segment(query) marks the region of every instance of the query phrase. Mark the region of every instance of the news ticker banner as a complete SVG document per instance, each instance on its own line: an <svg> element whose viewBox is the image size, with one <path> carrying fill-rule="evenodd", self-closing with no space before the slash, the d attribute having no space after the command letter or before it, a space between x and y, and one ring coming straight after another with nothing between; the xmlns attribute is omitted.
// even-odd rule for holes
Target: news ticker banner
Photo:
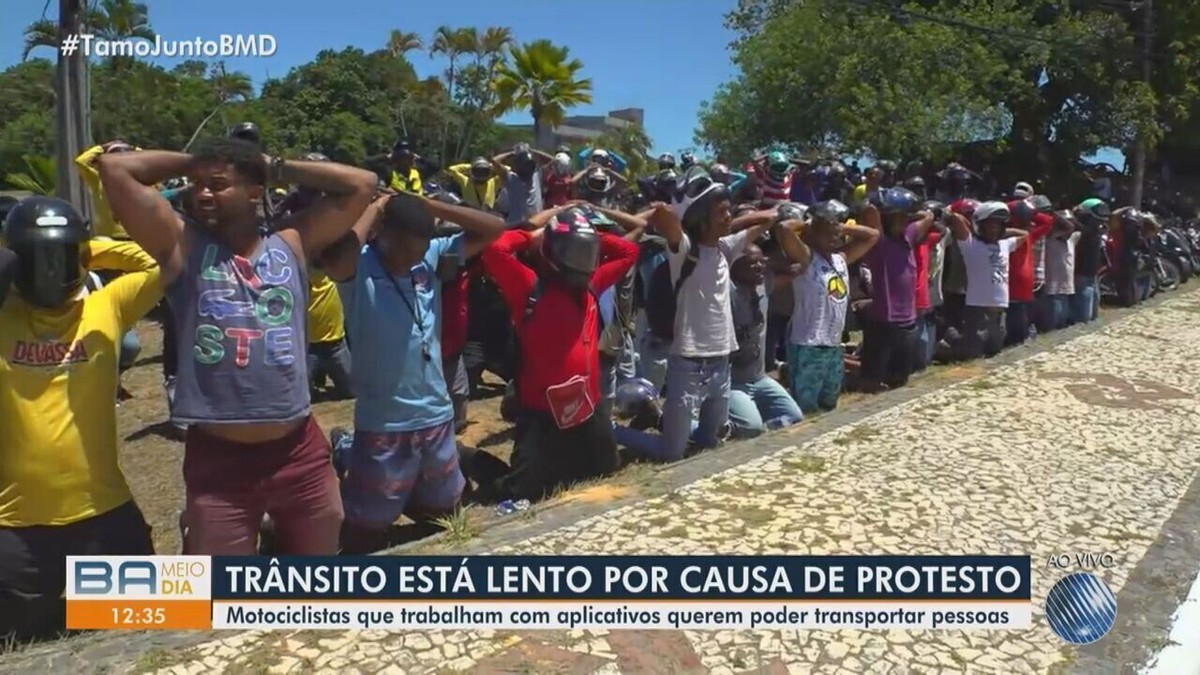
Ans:
<svg viewBox="0 0 1200 675"><path fill-rule="evenodd" d="M841 629L1024 629L1032 622L1030 563L1028 556L608 556L338 557L74 556L67 559L67 627L71 629L408 629Z"/></svg>

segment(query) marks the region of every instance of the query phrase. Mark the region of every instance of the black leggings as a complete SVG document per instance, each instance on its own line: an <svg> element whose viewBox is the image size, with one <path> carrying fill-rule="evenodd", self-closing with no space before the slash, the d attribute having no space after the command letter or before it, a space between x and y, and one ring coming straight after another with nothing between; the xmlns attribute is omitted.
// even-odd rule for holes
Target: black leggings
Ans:
<svg viewBox="0 0 1200 675"><path fill-rule="evenodd" d="M914 366L913 360L916 337L916 321L901 324L871 320L864 324L862 355L862 381L869 386L881 382L892 388L903 387L907 382Z"/></svg>
<svg viewBox="0 0 1200 675"><path fill-rule="evenodd" d="M66 556L71 555L154 555L151 531L137 505L131 501L110 511L84 520L61 526L0 527L0 636L13 635L20 639L28 639L51 636L65 627L65 603L63 596L66 583Z"/></svg>

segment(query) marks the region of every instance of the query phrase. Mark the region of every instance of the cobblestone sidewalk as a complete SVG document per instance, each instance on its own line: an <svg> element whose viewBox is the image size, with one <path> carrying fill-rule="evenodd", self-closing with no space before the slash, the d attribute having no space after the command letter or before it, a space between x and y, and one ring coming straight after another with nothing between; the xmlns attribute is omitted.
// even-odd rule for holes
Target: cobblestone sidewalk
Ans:
<svg viewBox="0 0 1200 675"><path fill-rule="evenodd" d="M1050 555L1078 551L1112 552L1119 565L1103 573L1115 593L1122 589L1192 485L1200 449L1200 292L1188 290L1160 305L965 382L932 391L838 429L808 439L802 430L755 441L772 450L742 465L652 499L606 512L496 550L516 554L656 553L821 554L1032 554L1035 608L1061 573L1046 567ZM143 655L134 669L177 673L258 672L687 673L1054 672L1070 668L1078 654L1063 648L1036 608L1033 630L1017 632L796 632L586 631L531 633L457 630L431 634L298 632L229 634L189 649ZM1135 663L1108 663L1113 670L1133 671Z"/></svg>

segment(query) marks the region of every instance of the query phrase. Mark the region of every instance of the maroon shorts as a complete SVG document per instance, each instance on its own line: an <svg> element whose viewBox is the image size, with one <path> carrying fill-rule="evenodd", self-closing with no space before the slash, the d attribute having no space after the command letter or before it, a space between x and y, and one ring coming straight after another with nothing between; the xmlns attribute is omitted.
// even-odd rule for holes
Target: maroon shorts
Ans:
<svg viewBox="0 0 1200 675"><path fill-rule="evenodd" d="M282 555L333 555L337 553L343 509L328 442L314 418L310 418L285 437L267 443L243 444L215 437L195 427L189 428L185 446L183 473L186 488L187 552L196 555L252 555L256 553L259 529L263 514L269 514L274 524L278 551Z"/></svg>

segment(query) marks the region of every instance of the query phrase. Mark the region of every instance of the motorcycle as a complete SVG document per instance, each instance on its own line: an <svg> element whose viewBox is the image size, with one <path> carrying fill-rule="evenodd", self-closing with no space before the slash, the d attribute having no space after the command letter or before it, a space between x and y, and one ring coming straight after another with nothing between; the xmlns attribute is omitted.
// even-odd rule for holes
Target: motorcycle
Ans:
<svg viewBox="0 0 1200 675"><path fill-rule="evenodd" d="M1189 246L1181 240L1181 235L1171 228L1164 227L1148 240L1149 249L1155 261L1154 266L1156 276L1163 290L1172 290L1180 284L1188 281L1195 271L1195 263Z"/></svg>

